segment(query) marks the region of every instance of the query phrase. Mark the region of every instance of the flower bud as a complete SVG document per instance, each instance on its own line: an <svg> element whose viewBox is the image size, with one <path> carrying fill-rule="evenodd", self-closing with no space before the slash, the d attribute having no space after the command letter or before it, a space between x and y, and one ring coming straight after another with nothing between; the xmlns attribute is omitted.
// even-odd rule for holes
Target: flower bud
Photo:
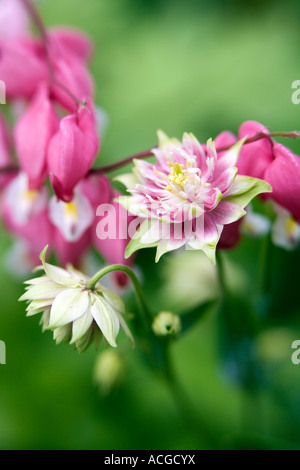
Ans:
<svg viewBox="0 0 300 470"><path fill-rule="evenodd" d="M94 368L94 379L95 383L99 386L99 389L105 393L109 393L122 379L124 375L125 369L125 361L123 357L117 352L115 350L107 349L99 354L96 360Z"/></svg>
<svg viewBox="0 0 300 470"><path fill-rule="evenodd" d="M54 105L49 98L48 89L43 86L38 89L25 113L21 116L16 125L14 132L14 137L17 154L23 171L27 173L29 184L29 189L40 189L47 177L47 171L46 158L48 149L48 145L52 137L57 131L59 124L59 119L55 111Z"/></svg>
<svg viewBox="0 0 300 470"><path fill-rule="evenodd" d="M96 131L94 116L91 107L81 107L78 111L61 119L58 132L54 136L50 142L48 154L48 168L52 185L55 192L58 198L66 202L70 202L74 196L73 191L76 185L85 177L92 165L99 149L99 140Z"/></svg>
<svg viewBox="0 0 300 470"><path fill-rule="evenodd" d="M178 335L181 329L181 322L179 316L174 314L171 312L160 312L155 318L153 323L152 328L155 334L159 336L173 336Z"/></svg>

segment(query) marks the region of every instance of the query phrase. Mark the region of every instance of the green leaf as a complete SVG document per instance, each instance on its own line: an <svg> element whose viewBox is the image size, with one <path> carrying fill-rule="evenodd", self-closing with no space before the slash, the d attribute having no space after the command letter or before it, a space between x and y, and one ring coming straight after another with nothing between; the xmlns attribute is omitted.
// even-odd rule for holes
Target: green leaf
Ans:
<svg viewBox="0 0 300 470"><path fill-rule="evenodd" d="M224 201L225 200L238 204L243 207L247 206L251 200L259 194L263 193L272 192L270 185L266 181L256 178L240 175L238 175L230 188L224 197Z"/></svg>

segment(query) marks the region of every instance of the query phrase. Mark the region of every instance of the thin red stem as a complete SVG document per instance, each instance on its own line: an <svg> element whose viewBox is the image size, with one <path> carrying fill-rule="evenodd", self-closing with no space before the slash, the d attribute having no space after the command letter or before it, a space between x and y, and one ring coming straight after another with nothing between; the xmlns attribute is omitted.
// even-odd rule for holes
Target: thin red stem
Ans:
<svg viewBox="0 0 300 470"><path fill-rule="evenodd" d="M149 149L135 154L115 163L108 165L100 167L92 168L89 172L89 174L106 173L116 170L130 163L134 160L139 159L149 158L154 156L152 150L158 147L154 147ZM252 137L246 139L243 145L251 143L259 140L265 138L280 137L284 137L288 138L295 139L300 137L300 132L296 131L290 132L274 132L269 134L262 132L257 133ZM7 173L11 173L19 171L18 167L13 165L9 165L0 169L0 174ZM215 148L217 152L225 151L229 149L233 144L225 146Z"/></svg>
<svg viewBox="0 0 300 470"><path fill-rule="evenodd" d="M148 158L153 156L152 150L158 147L154 147L147 150L136 154L126 158L118 162L108 165L91 169L89 173L105 173L113 171L118 169L126 165L131 163L134 159L141 159ZM290 138L295 139L300 137L300 133L296 131L290 132L278 132L268 133L260 132L256 134L252 137L246 139L243 145L251 143L259 140L263 138L282 137L286 137ZM232 144L216 148L217 152L225 151L231 148Z"/></svg>
<svg viewBox="0 0 300 470"><path fill-rule="evenodd" d="M47 31L44 24L42 19L37 9L31 0L21 0L24 5L37 28L41 37L48 68L51 81L59 87L67 94L68 94L73 101L78 105L86 105L80 100L58 80L57 80L50 56L49 51L49 44Z"/></svg>

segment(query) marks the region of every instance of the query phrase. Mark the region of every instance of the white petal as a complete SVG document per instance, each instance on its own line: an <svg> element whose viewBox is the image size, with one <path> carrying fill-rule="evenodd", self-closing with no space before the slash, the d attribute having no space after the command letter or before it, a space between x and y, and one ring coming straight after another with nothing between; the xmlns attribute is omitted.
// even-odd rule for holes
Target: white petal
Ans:
<svg viewBox="0 0 300 470"><path fill-rule="evenodd" d="M48 245L47 245L42 252L40 256L41 261L42 261L45 272L50 279L56 283L65 286L70 287L74 287L78 286L78 280L73 277L69 272L64 269L50 264L45 262L45 258L48 247Z"/></svg>
<svg viewBox="0 0 300 470"><path fill-rule="evenodd" d="M53 299L44 299L40 300L35 300L31 302L28 306L26 310L28 312L27 315L33 315L38 312L33 313L34 309L35 310L43 311L46 307L50 307L52 305L53 301Z"/></svg>
<svg viewBox="0 0 300 470"><path fill-rule="evenodd" d="M89 296L87 291L82 291L79 289L66 289L57 296L54 301L52 305L50 316L50 328L55 328L72 322L84 314L85 314L89 307Z"/></svg>
<svg viewBox="0 0 300 470"><path fill-rule="evenodd" d="M26 292L20 297L19 301L29 300L50 299L50 298L54 299L60 292L65 289L62 285L57 284L50 280L44 282L37 285L30 286Z"/></svg>
<svg viewBox="0 0 300 470"><path fill-rule="evenodd" d="M31 217L40 213L47 208L48 200L48 192L46 188L44 188L40 191L29 191L28 186L28 179L26 173L20 172L6 187L3 193L3 202L9 206L11 210L10 212L14 222L19 225L23 225L27 223Z"/></svg>
<svg viewBox="0 0 300 470"><path fill-rule="evenodd" d="M118 317L113 309L104 298L100 298L99 296L94 296L95 301L91 308L91 313L95 321L99 327L103 334L103 335L111 346L116 347L116 338L119 331L119 327L120 325Z"/></svg>
<svg viewBox="0 0 300 470"><path fill-rule="evenodd" d="M124 302L122 300L119 295L101 285L100 289L103 296L111 306L113 309L121 313L125 313L126 309L125 308Z"/></svg>
<svg viewBox="0 0 300 470"><path fill-rule="evenodd" d="M71 325L69 324L55 329L53 333L53 338L56 342L58 344L64 341L68 342L71 336Z"/></svg>
<svg viewBox="0 0 300 470"><path fill-rule="evenodd" d="M91 326L93 322L93 318L90 312L90 308L89 308L86 313L73 322L72 331L72 338L70 344L72 344L76 342L86 334L88 330Z"/></svg>
<svg viewBox="0 0 300 470"><path fill-rule="evenodd" d="M95 215L92 207L88 199L77 189L75 192L75 197L69 204L59 200L54 196L50 199L49 208L49 217L52 222L61 232L65 240L71 242L78 241L84 233L92 224L95 218Z"/></svg>

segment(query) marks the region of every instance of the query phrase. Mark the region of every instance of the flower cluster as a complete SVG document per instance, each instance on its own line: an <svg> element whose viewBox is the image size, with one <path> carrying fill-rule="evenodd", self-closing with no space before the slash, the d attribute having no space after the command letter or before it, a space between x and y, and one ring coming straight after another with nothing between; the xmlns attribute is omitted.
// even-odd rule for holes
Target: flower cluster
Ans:
<svg viewBox="0 0 300 470"><path fill-rule="evenodd" d="M9 102L8 113L0 115L0 163L1 215L7 229L22 243L21 248L31 268L41 259L44 275L27 282L27 290L20 300L28 301L27 315L42 313L42 328L53 330L54 340L71 342L80 352L103 337L114 348L120 325L131 340L131 334L124 320L125 307L121 299L99 283L102 271L90 279L77 270L89 249L94 246L110 266L104 268L105 274L113 272L119 287L125 285L130 277L144 312L147 334L161 336L155 347L166 343L164 337L179 335L183 328L180 317L164 310L153 319L136 275L128 268L136 251L148 247L156 247L156 262L166 253L184 247L191 250L202 250L214 264L216 249L234 248L243 233L266 234L271 226L273 242L287 249L295 247L300 239L300 159L287 148L276 142L267 128L254 121L243 122L236 136L227 130L202 145L193 134L184 133L182 140L170 139L160 130L158 146L117 163L99 169L92 168L100 148L101 123L94 101L94 86L89 64L93 48L90 39L80 31L64 28L45 29L38 21L39 37L31 35L28 15L32 6L31 19L35 17L33 4L28 0L2 0L0 7L0 77L4 81ZM121 195L111 184L105 173L109 170L133 161L132 171L115 178L127 188L127 195ZM263 204L271 201L274 223L252 210L251 201L258 196ZM46 245L65 269L46 263ZM149 156L156 158L153 164L142 159Z"/></svg>
<svg viewBox="0 0 300 470"><path fill-rule="evenodd" d="M11 170L1 174L0 183L2 191L1 204L1 214L5 225L18 241L18 257L21 250L30 268L37 264L40 252L47 243L61 264L71 263L78 266L82 261L83 256L93 244L108 262L123 262L126 240L114 240L115 244L113 251L110 242L99 240L96 234L96 210L99 204L116 204L113 200L116 194L105 176L89 173L100 148L100 127L99 114L93 100L94 92L93 80L88 67L93 48L90 39L80 31L66 28L55 28L47 30L38 38L30 34L30 21L23 2L16 0L2 0L0 8L0 76L6 86L6 96L9 101L10 116L0 115L0 168ZM116 211L117 224L126 225L127 221L123 216L125 211ZM11 130L7 123L7 116L14 125Z"/></svg>
<svg viewBox="0 0 300 470"><path fill-rule="evenodd" d="M261 133L266 137L248 143L242 147L237 163L238 174L262 179L269 183L272 188L272 192L260 198L263 202L272 201L275 220L272 226L272 237L273 243L287 249L293 249L298 245L300 238L300 201L298 196L300 188L300 158L285 146L275 141L270 135L270 131L257 121L246 121L240 126L237 137L227 130L215 138L216 146L220 148L227 145L232 145L238 140L246 137L250 139ZM243 230L243 224L241 220L230 226L224 232L220 241L220 247L232 247L237 243ZM253 232L262 230L263 234L268 225L267 221L250 213L248 220L251 224ZM245 227L247 228L247 217L245 217Z"/></svg>

